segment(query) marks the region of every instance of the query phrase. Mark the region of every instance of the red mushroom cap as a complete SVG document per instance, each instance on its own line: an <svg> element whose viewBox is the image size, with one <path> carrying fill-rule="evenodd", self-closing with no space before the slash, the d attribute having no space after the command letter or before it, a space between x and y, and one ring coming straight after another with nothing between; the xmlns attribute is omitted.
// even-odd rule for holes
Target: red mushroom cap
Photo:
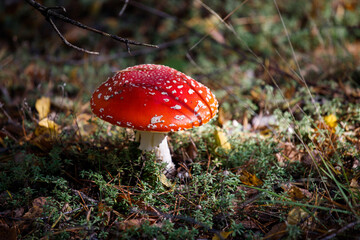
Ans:
<svg viewBox="0 0 360 240"><path fill-rule="evenodd" d="M218 103L215 97L207 87L188 76L172 68L161 65L146 64L130 67L118 72L101 85L93 94L91 100L91 108L94 113L102 119L115 125L144 131L161 132L177 131L192 128L206 123L215 116L218 110Z"/></svg>

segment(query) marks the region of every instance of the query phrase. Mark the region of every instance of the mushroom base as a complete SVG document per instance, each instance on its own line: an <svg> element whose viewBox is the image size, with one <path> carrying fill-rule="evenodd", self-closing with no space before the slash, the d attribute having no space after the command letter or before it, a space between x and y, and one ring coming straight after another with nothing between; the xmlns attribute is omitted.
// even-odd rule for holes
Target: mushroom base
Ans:
<svg viewBox="0 0 360 240"><path fill-rule="evenodd" d="M175 166L172 160L167 140L167 137L165 133L147 132L141 131L137 131L136 134L136 141L140 141L140 144L139 149L148 151L155 150L155 154L158 161L159 159L162 163L166 163L166 167L165 168L164 173L173 173L175 170Z"/></svg>

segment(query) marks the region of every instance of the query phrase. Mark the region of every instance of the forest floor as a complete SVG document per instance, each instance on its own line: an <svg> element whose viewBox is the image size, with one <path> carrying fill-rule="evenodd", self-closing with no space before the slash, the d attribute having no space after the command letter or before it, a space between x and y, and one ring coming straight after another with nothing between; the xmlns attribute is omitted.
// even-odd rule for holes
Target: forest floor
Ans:
<svg viewBox="0 0 360 240"><path fill-rule="evenodd" d="M157 44L161 48L131 47L131 56L120 43L99 38L86 41L87 35L72 28L64 29L66 37L77 43L100 49L100 56L84 55L64 45L54 33L48 42L34 38L32 43L19 43L14 49L10 43L0 46L0 239L253 239L359 239L360 225L360 35L360 4L347 5L342 1L338 4L309 5L309 11L305 13L293 3L290 7L282 3L260 5L255 1L240 5L208 6L199 1L190 6L180 6L176 11L170 4L162 6L162 12L149 16L140 25L148 22L156 29L139 28L136 33L110 18L103 18L108 28L124 27L131 36L145 36L141 41ZM114 126L97 118L91 111L89 102L92 92L116 71L140 63L154 63L167 65L182 71L206 85L213 91L220 103L218 116L209 123L198 128L169 134L171 153L177 168L175 176L166 177L162 172L163 166L155 161L155 153L139 151L133 130ZM225 8L236 10L227 21L220 21L215 13L225 17ZM128 9L134 24L138 21L136 9L144 9L139 5ZM165 10L173 14L159 21L158 17L164 15ZM97 18L99 13L94 10L90 17ZM190 16L180 10L191 9Z"/></svg>

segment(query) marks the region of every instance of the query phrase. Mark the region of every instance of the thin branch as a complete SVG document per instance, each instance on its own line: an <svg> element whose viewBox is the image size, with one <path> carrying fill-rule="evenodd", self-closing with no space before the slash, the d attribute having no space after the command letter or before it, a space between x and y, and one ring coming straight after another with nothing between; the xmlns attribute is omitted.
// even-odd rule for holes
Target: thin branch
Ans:
<svg viewBox="0 0 360 240"><path fill-rule="evenodd" d="M122 16L122 15L125 11L126 7L127 8L129 1L130 0L125 0L125 2L123 6L118 15L121 16Z"/></svg>
<svg viewBox="0 0 360 240"><path fill-rule="evenodd" d="M350 223L336 231L337 232L333 233L326 237L322 238L322 240L329 240L335 237L341 233L349 229L349 228L353 228L355 225L360 224L360 220L357 220L357 221Z"/></svg>
<svg viewBox="0 0 360 240"><path fill-rule="evenodd" d="M99 53L100 52L92 51L91 51L84 49L72 44L69 42L67 40L61 33L56 26L51 18L48 18L48 20L51 25L55 31L65 44L70 47L74 48L79 51L85 52L89 54L91 54L98 55Z"/></svg>
<svg viewBox="0 0 360 240"><path fill-rule="evenodd" d="M99 54L99 52L90 51L76 46L67 41L65 37L61 33L58 29L53 21L53 18L62 20L64 22L69 23L80 28L90 31L94 32L103 36L109 37L120 42L124 43L126 47L129 54L130 54L130 45L144 46L147 47L158 48L158 46L154 45L135 41L120 37L116 35L110 34L88 26L81 23L65 16L61 14L66 12L65 8L60 6L50 7L46 7L33 0L25 0L27 3L40 12L51 25L52 27L67 46L74 48L79 51L85 52L91 54ZM56 12L60 11L63 13Z"/></svg>
<svg viewBox="0 0 360 240"><path fill-rule="evenodd" d="M98 202L98 201L88 196L82 192L78 190L72 189L71 190L71 191L77 194L81 195L82 198L94 204L97 204Z"/></svg>

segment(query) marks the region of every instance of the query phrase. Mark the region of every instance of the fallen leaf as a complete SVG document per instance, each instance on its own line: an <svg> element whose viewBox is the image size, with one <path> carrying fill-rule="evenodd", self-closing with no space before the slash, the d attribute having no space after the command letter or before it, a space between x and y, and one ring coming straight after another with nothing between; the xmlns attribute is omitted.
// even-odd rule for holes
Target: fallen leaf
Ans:
<svg viewBox="0 0 360 240"><path fill-rule="evenodd" d="M296 225L300 223L305 220L305 219L309 217L309 214L301 208L300 207L296 207L292 209L291 209L289 213L288 212L287 220L288 224L292 225Z"/></svg>
<svg viewBox="0 0 360 240"><path fill-rule="evenodd" d="M40 120L48 116L48 115L50 111L50 107L51 103L50 98L46 97L42 97L36 101L35 106L36 109L39 114L39 118Z"/></svg>
<svg viewBox="0 0 360 240"><path fill-rule="evenodd" d="M190 159L192 160L196 159L196 158L198 155L198 151L196 146L193 140L190 137L189 145L186 150L186 152Z"/></svg>
<svg viewBox="0 0 360 240"><path fill-rule="evenodd" d="M36 128L34 133L34 137L31 141L31 145L32 144L36 146L45 151L51 149L53 144L56 139L56 138L60 132L60 126L58 125L53 121L48 119L49 118L45 118L39 122L37 127Z"/></svg>
<svg viewBox="0 0 360 240"><path fill-rule="evenodd" d="M80 114L76 117L76 121L75 124L77 125L79 132L82 138L91 137L93 133L95 133L97 126L95 123L89 121L93 117L89 114L86 113Z"/></svg>
<svg viewBox="0 0 360 240"><path fill-rule="evenodd" d="M143 224L146 222L149 222L145 219L141 218L136 218L138 219L134 219L126 220L117 224L119 229L124 231L125 230L133 228L138 228Z"/></svg>
<svg viewBox="0 0 360 240"><path fill-rule="evenodd" d="M226 135L222 129L218 127L216 127L214 134L215 140L217 144L217 146L222 148L226 151L230 151L231 150L231 146L228 139Z"/></svg>
<svg viewBox="0 0 360 240"><path fill-rule="evenodd" d="M29 211L25 213L23 217L26 218L34 218L41 217L41 214L42 216L44 206L46 203L47 198L45 197L40 197L35 199L34 199L32 203L32 206L29 210Z"/></svg>
<svg viewBox="0 0 360 240"><path fill-rule="evenodd" d="M280 166L286 166L284 165L288 162L292 163L293 162L300 162L303 157L305 153L302 151L297 149L295 145L293 143L289 142L283 143L283 142L279 144L279 148L281 149L281 152L277 153L276 156L277 159Z"/></svg>
<svg viewBox="0 0 360 240"><path fill-rule="evenodd" d="M292 199L296 200L300 200L304 198L305 195L304 194L298 187L294 186L292 186L288 192L288 193Z"/></svg>
<svg viewBox="0 0 360 240"><path fill-rule="evenodd" d="M175 186L175 183L171 183L171 181L166 177L164 173L160 173L159 175L159 179L162 184L167 187L172 188Z"/></svg>
<svg viewBox="0 0 360 240"><path fill-rule="evenodd" d="M240 179L243 184L250 186L259 186L263 184L263 182L258 178L257 178L255 174L252 174L245 170L242 170L240 174Z"/></svg>
<svg viewBox="0 0 360 240"><path fill-rule="evenodd" d="M325 124L326 123L330 128L335 129L335 128L337 125L337 117L333 114L331 114L324 117Z"/></svg>
<svg viewBox="0 0 360 240"><path fill-rule="evenodd" d="M35 135L38 136L42 135L47 134L51 137L55 137L58 135L60 128L60 126L53 121L47 118L44 118L39 122L37 127L35 130Z"/></svg>
<svg viewBox="0 0 360 240"><path fill-rule="evenodd" d="M223 126L227 120L232 118L228 116L229 114L229 113L225 111L223 107L220 106L219 109L218 114L218 118L217 120L220 126Z"/></svg>
<svg viewBox="0 0 360 240"><path fill-rule="evenodd" d="M218 234L214 234L214 237L213 235L212 240L214 240L227 239L230 234L234 232L233 231L225 232L223 231ZM220 234L220 238L219 236Z"/></svg>
<svg viewBox="0 0 360 240"><path fill-rule="evenodd" d="M288 193L290 197L294 200L300 200L306 197L307 198L311 198L312 196L312 192L311 194L308 190L301 188L300 188L290 183L289 184L285 184L281 185L281 188Z"/></svg>

